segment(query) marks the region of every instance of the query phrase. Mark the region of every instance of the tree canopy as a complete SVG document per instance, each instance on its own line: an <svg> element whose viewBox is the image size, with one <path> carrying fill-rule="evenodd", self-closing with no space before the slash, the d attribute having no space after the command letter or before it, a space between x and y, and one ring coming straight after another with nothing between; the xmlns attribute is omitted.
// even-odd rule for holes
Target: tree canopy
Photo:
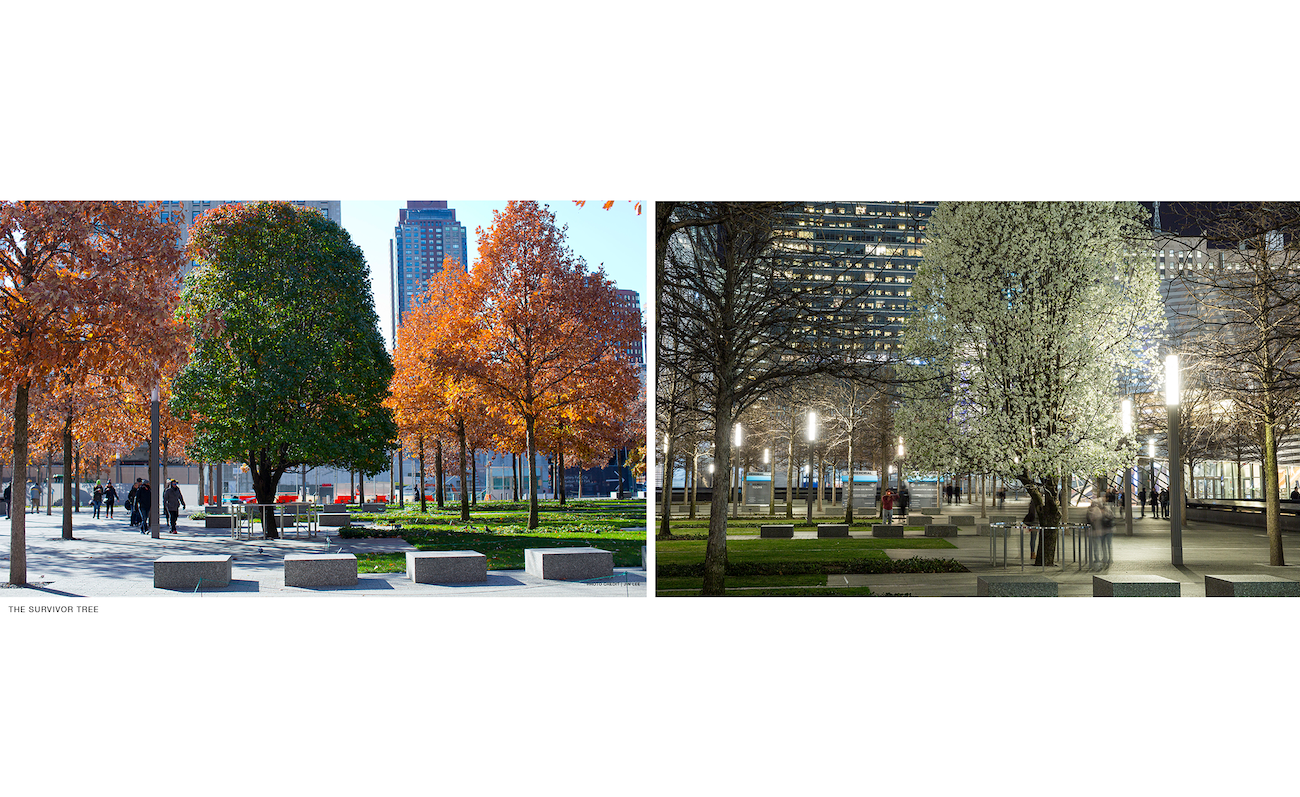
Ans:
<svg viewBox="0 0 1300 797"><path fill-rule="evenodd" d="M1042 202L1038 203L968 202L940 204L929 220L927 249L913 284L913 313L904 330L904 356L911 365L897 422L907 445L909 465L946 472L963 471L1011 475L1025 484L1045 526L1054 525L1061 511L1057 499L1061 474L1112 472L1135 455L1135 441L1121 439L1117 397L1119 375L1150 368L1164 326L1156 275L1150 265L1141 208L1132 203Z"/></svg>
<svg viewBox="0 0 1300 797"><path fill-rule="evenodd" d="M194 225L186 253L197 263L185 281L180 312L194 333L194 356L173 383L172 410L180 417L193 419L195 430L190 455L217 461L242 461L248 465L258 503L272 503L280 477L292 467L330 465L371 473L384 469L397 431L390 409L383 406L394 370L378 326L364 256L345 230L317 211L280 201L225 205L203 214Z"/></svg>

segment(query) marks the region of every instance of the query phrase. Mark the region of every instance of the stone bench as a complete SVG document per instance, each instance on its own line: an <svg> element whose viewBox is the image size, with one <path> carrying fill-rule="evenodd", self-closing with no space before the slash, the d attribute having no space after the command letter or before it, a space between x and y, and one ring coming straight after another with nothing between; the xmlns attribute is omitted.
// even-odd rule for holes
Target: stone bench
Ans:
<svg viewBox="0 0 1300 797"><path fill-rule="evenodd" d="M996 523L1017 524L1021 522L1021 517L1012 515L988 515L988 523Z"/></svg>
<svg viewBox="0 0 1300 797"><path fill-rule="evenodd" d="M817 538L849 538L849 526L846 524L818 524L817 529Z"/></svg>
<svg viewBox="0 0 1300 797"><path fill-rule="evenodd" d="M217 504L206 504L201 508L205 514L214 515L226 515L230 514L229 505Z"/></svg>
<svg viewBox="0 0 1300 797"><path fill-rule="evenodd" d="M223 515L205 515L205 528L232 528L233 517L228 514Z"/></svg>
<svg viewBox="0 0 1300 797"><path fill-rule="evenodd" d="M228 587L232 579L233 555L172 555L154 559L154 575L153 584L154 588L192 590L198 587Z"/></svg>
<svg viewBox="0 0 1300 797"><path fill-rule="evenodd" d="M950 515L946 517L949 524L959 526L974 526L976 523L975 516L971 515Z"/></svg>
<svg viewBox="0 0 1300 797"><path fill-rule="evenodd" d="M790 524L769 524L767 525L760 525L760 538L793 538L794 525Z"/></svg>
<svg viewBox="0 0 1300 797"><path fill-rule="evenodd" d="M1093 597L1181 597L1181 585L1178 581L1154 575L1093 575Z"/></svg>
<svg viewBox="0 0 1300 797"><path fill-rule="evenodd" d="M927 526L931 525L934 521L935 517L927 515L923 515L919 516L909 516L906 525Z"/></svg>
<svg viewBox="0 0 1300 797"><path fill-rule="evenodd" d="M305 587L336 586L352 586L358 584L357 561L355 554L343 554L293 554L284 556L284 582L286 586Z"/></svg>
<svg viewBox="0 0 1300 797"><path fill-rule="evenodd" d="M318 515L317 522L320 527L340 527L347 528L350 524L350 514L346 512L335 512L327 513L323 512Z"/></svg>
<svg viewBox="0 0 1300 797"><path fill-rule="evenodd" d="M386 511L388 507L387 502L376 502L374 503L368 503L361 505L360 511L368 513L381 513Z"/></svg>
<svg viewBox="0 0 1300 797"><path fill-rule="evenodd" d="M406 571L414 583L472 583L485 582L487 578L487 555L473 551L433 551L415 552L407 551L406 556Z"/></svg>
<svg viewBox="0 0 1300 797"><path fill-rule="evenodd" d="M958 529L956 525L948 524L930 524L925 527L923 531L924 536L929 537L953 537L958 536Z"/></svg>
<svg viewBox="0 0 1300 797"><path fill-rule="evenodd" d="M993 576L980 576L977 581L977 596L1028 597L1058 597L1058 583L1041 575L995 575Z"/></svg>
<svg viewBox="0 0 1300 797"><path fill-rule="evenodd" d="M904 535L904 526L898 525L874 524L872 528L872 536L879 538L902 538Z"/></svg>
<svg viewBox="0 0 1300 797"><path fill-rule="evenodd" d="M1208 575L1204 576L1205 586L1206 597L1287 597L1300 596L1300 582L1271 575L1259 574L1236 574L1234 575Z"/></svg>
<svg viewBox="0 0 1300 797"><path fill-rule="evenodd" d="M542 579L574 581L604 578L613 576L613 552L591 547L573 547L571 548L533 548L525 549L525 573Z"/></svg>
<svg viewBox="0 0 1300 797"><path fill-rule="evenodd" d="M941 514L941 509L938 507L925 507L919 509L919 513L926 515L937 515ZM912 513L916 513L918 509L911 509Z"/></svg>

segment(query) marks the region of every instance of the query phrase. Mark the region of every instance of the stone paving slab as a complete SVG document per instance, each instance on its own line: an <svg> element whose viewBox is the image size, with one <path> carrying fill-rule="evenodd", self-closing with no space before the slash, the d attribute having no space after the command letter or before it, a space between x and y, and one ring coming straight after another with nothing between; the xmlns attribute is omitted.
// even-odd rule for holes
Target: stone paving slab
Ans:
<svg viewBox="0 0 1300 797"><path fill-rule="evenodd" d="M356 586L319 588L285 587L283 569L285 555L335 553L341 545L397 552L414 549L401 539L341 540L324 536L269 540L232 540L228 529L204 529L204 523L181 517L175 536L164 529L158 540L128 527L125 518L96 520L85 513L74 517L75 540L62 540L60 516L27 515L27 565L29 588L0 589L0 602L33 591L56 597L168 597L173 599L227 597L419 597L423 596L618 597L644 597L647 593L647 573L642 568L615 568L612 578L594 582L562 582L534 578L521 570L489 571L487 583L460 585L415 584L406 573L359 574ZM170 555L233 555L231 586L196 593L153 588L153 560ZM10 537L6 523L0 515L0 568L7 579Z"/></svg>

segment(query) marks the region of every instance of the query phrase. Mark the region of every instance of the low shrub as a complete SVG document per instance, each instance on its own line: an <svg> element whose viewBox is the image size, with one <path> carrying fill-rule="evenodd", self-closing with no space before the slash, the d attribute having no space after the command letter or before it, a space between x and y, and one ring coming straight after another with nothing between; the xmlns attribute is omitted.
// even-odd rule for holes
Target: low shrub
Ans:
<svg viewBox="0 0 1300 797"><path fill-rule="evenodd" d="M937 559L918 557L900 560L862 557L843 561L816 562L806 561L776 562L728 562L725 574L729 576L759 576L813 574L893 574L970 572L955 559ZM704 562L685 564L659 564L656 568L657 577L681 577L702 578L704 574Z"/></svg>

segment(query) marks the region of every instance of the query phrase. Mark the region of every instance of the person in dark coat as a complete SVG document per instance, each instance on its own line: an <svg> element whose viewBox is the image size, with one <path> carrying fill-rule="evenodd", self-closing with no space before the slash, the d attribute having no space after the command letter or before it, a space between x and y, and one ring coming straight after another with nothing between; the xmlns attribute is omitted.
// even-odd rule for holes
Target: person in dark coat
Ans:
<svg viewBox="0 0 1300 797"><path fill-rule="evenodd" d="M115 486L111 481L106 486L104 491L105 509L105 517L110 519L114 517L114 506L118 496Z"/></svg>
<svg viewBox="0 0 1300 797"><path fill-rule="evenodd" d="M1159 518L1160 516L1159 506L1160 498L1158 489L1153 488L1150 494L1150 498L1152 509L1153 518Z"/></svg>
<svg viewBox="0 0 1300 797"><path fill-rule="evenodd" d="M131 508L130 526L135 527L139 525L142 514L139 509L139 503L136 499L144 480L138 477L129 491L124 503L124 506Z"/></svg>
<svg viewBox="0 0 1300 797"><path fill-rule="evenodd" d="M3 500L5 504L6 519L11 519L11 508L10 510L12 487L12 483L5 485L3 493Z"/></svg>
<svg viewBox="0 0 1300 797"><path fill-rule="evenodd" d="M104 492L101 482L97 480L92 496L93 516L96 519L100 518L101 507L103 502L103 496Z"/></svg>
<svg viewBox="0 0 1300 797"><path fill-rule="evenodd" d="M1144 487L1139 491L1138 496L1139 502L1141 509L1141 518L1145 518L1145 512L1147 500L1147 493Z"/></svg>
<svg viewBox="0 0 1300 797"><path fill-rule="evenodd" d="M148 480L142 480L135 494L133 514L138 510L140 518L140 530L143 535L150 531L150 525L151 489Z"/></svg>
<svg viewBox="0 0 1300 797"><path fill-rule="evenodd" d="M1160 495L1160 502L1163 518L1168 519L1170 516L1169 512L1170 496L1167 488L1162 488Z"/></svg>
<svg viewBox="0 0 1300 797"><path fill-rule="evenodd" d="M179 509L186 506L177 481L173 479L162 495L163 507L170 526L170 533L176 534Z"/></svg>
<svg viewBox="0 0 1300 797"><path fill-rule="evenodd" d="M900 517L905 521L907 514L908 506L910 502L910 493L907 487L903 487L900 492L898 498L897 506Z"/></svg>

